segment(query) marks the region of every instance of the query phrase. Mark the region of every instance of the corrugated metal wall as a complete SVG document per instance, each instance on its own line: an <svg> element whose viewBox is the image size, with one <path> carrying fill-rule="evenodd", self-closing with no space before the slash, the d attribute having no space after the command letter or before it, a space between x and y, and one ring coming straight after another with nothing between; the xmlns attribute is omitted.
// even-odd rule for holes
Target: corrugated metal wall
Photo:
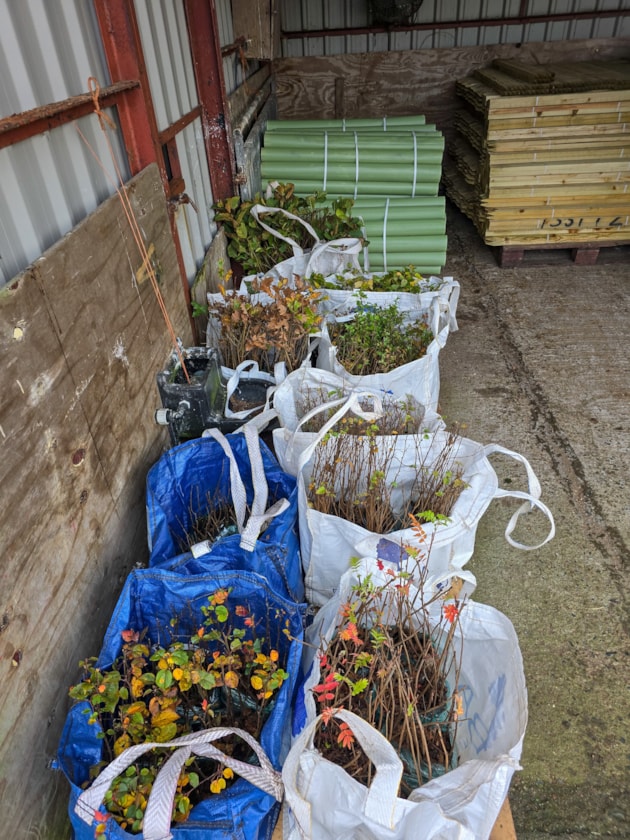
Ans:
<svg viewBox="0 0 630 840"><path fill-rule="evenodd" d="M244 61L238 51L237 51L223 57L223 70L227 96L232 94L243 82L247 78L257 71L260 67L260 63L255 60ZM215 0L215 5L219 29L220 47L227 47L234 43L234 34L232 20L231 0Z"/></svg>
<svg viewBox="0 0 630 840"><path fill-rule="evenodd" d="M115 190L77 131L78 127L111 175L115 177L106 140L95 116L90 116L0 151L0 286L4 285L92 211ZM95 76L103 87L109 79L101 48L98 26L91 5L83 0L67 0L53 4L44 0L15 1L0 0L0 118L87 92L89 76ZM109 134L123 177L128 177L126 156L118 134ZM109 116L115 120L115 113L108 110Z"/></svg>
<svg viewBox="0 0 630 840"><path fill-rule="evenodd" d="M234 39L232 23L231 3L230 0L215 0L220 42L221 47L227 46L233 43ZM233 53L223 58L223 69L226 91L229 96L243 82L243 70L238 53Z"/></svg>
<svg viewBox="0 0 630 840"><path fill-rule="evenodd" d="M198 105L198 99L186 22L183 0L167 0L157 3L152 0L135 0L135 7L158 129L162 132ZM187 193L195 204L182 204L176 210L176 220L186 273L189 280L193 279L216 232L212 209L213 199L209 176L201 118L197 118L177 135L176 141L179 160Z"/></svg>
<svg viewBox="0 0 630 840"><path fill-rule="evenodd" d="M630 9L630 0L528 0L526 16L594 13L587 19L507 25L470 26L458 28L441 28L308 38L296 37L282 39L282 56L287 57L315 56L351 53L481 46L488 44L501 44L630 36L630 18L626 16L604 18L597 16L604 11L626 11ZM363 28L370 25L369 0L280 0L282 30L288 32L339 29L349 27ZM414 24L519 17L521 0L425 0L413 19Z"/></svg>

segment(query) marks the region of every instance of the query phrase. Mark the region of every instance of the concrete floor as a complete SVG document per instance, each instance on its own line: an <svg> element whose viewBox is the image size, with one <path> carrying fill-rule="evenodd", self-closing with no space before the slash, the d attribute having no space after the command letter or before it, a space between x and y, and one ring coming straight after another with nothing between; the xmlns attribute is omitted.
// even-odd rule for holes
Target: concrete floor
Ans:
<svg viewBox="0 0 630 840"><path fill-rule="evenodd" d="M510 798L518 840L539 840L543 838L630 837L630 622L628 613L630 540L630 247L602 248L596 266L575 266L568 251L527 252L519 268L499 269L493 250L485 246L470 222L453 207L448 207L449 256L443 273L453 275L461 284L457 332L452 334L440 356L442 413L450 420L467 423L466 436L482 443L500 443L526 456L542 482L542 498L555 515L557 537L540 550L525 553L509 546L502 535L515 503L495 500L480 523L475 553L469 565L479 581L474 600L492 604L509 616L518 632L528 686L529 721L522 759L523 770L514 776ZM525 489L522 469L495 455L491 458L503 486ZM532 544L546 531L543 515L526 516L514 536Z"/></svg>

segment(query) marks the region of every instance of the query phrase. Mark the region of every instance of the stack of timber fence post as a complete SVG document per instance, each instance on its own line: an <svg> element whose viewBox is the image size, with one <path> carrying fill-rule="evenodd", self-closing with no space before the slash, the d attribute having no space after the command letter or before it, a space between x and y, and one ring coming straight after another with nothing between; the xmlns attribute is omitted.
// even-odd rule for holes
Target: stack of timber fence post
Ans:
<svg viewBox="0 0 630 840"><path fill-rule="evenodd" d="M594 263L602 246L630 244L630 61L610 61L528 65L516 61L496 60L490 65L457 82L456 89L464 107L455 115L456 137L448 146L448 160L442 176L448 197L473 221L487 245L500 247L500 265L513 265L521 260L525 249L571 248L575 263Z"/></svg>

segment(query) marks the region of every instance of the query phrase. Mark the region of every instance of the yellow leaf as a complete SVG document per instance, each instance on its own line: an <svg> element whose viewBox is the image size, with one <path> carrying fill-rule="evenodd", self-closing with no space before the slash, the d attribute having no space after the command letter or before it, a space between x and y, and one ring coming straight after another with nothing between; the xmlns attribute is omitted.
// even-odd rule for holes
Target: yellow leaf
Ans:
<svg viewBox="0 0 630 840"><path fill-rule="evenodd" d="M263 687L263 683L262 679L258 676L252 676L251 679L251 684L254 689L258 691L259 690Z"/></svg>
<svg viewBox="0 0 630 840"><path fill-rule="evenodd" d="M179 687L182 692L188 691L192 686L192 678L190 672L184 672L181 679L179 681Z"/></svg>
<svg viewBox="0 0 630 840"><path fill-rule="evenodd" d="M176 681L180 681L184 674L184 671L180 668L178 667L173 670L173 676Z"/></svg>
<svg viewBox="0 0 630 840"><path fill-rule="evenodd" d="M131 681L131 692L133 697L136 698L141 697L143 693L145 688L145 684L137 677L133 677Z"/></svg>
<svg viewBox="0 0 630 840"><path fill-rule="evenodd" d="M143 702L135 702L128 707L126 711L126 715L130 716L139 712L144 714L146 710L146 704Z"/></svg>
<svg viewBox="0 0 630 840"><path fill-rule="evenodd" d="M132 745L131 739L129 735L125 733L118 738L114 743L114 755L116 756L120 755L123 751Z"/></svg>
<svg viewBox="0 0 630 840"><path fill-rule="evenodd" d="M212 781L210 786L211 792L217 794L221 792L226 786L226 782L224 778L220 778Z"/></svg>
<svg viewBox="0 0 630 840"><path fill-rule="evenodd" d="M231 779L234 777L234 773L231 768L226 767L223 771L223 774L222 774L225 779Z"/></svg>
<svg viewBox="0 0 630 840"><path fill-rule="evenodd" d="M167 707L154 716L153 717L151 722L154 727L161 727L173 722L179 718L179 714L171 707Z"/></svg>
<svg viewBox="0 0 630 840"><path fill-rule="evenodd" d="M270 652L270 659L274 662L278 661L279 657L279 652L274 649L273 648Z"/></svg>
<svg viewBox="0 0 630 840"><path fill-rule="evenodd" d="M239 678L237 673L233 671L229 671L225 673L224 680L225 686L229 688L236 688L239 682Z"/></svg>
<svg viewBox="0 0 630 840"><path fill-rule="evenodd" d="M152 738L160 743L164 743L167 741L171 740L177 736L177 727L175 723L169 723L162 726L152 728L151 733Z"/></svg>

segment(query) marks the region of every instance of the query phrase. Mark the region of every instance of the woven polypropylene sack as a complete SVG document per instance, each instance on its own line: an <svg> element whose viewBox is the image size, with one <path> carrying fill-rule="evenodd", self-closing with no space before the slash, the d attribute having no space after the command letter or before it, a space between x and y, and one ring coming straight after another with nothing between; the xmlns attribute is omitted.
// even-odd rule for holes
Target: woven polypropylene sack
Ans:
<svg viewBox="0 0 630 840"><path fill-rule="evenodd" d="M509 619L493 607L469 601L462 606L451 644L459 651L460 667L456 688L463 707L454 742L459 766L415 789L407 799L397 798L403 765L391 744L375 728L348 712L337 713L347 723L377 770L369 789L352 778L341 768L325 759L312 745L317 716L311 689L319 680L318 657L304 649L312 666L296 704L293 745L283 768L287 813L284 835L289 840L335 840L340 837L357 837L374 840L488 840L519 761L527 722L527 695L522 659L516 634ZM308 639L313 642L330 637L339 621L341 604L352 595L352 587L367 573L378 586L380 572L373 560L363 559L360 565L345 574L338 593L318 614ZM439 601L433 608L442 609Z"/></svg>
<svg viewBox="0 0 630 840"><path fill-rule="evenodd" d="M295 479L283 471L269 448L252 428L245 432L223 436L212 429L213 437L204 437L182 444L167 451L149 471L146 490L147 522L151 566L176 569L186 574L230 568L249 570L267 577L277 592L298 601L304 599L297 524L297 495ZM187 534L191 532L197 518L205 516L219 501L232 503L241 520L237 535L223 536L211 543L201 543L193 548L189 563L181 556L187 554Z"/></svg>
<svg viewBox="0 0 630 840"><path fill-rule="evenodd" d="M353 556L377 556L384 560L403 563L406 545L424 554L429 575L459 574L472 556L479 522L494 498L513 498L521 503L512 515L505 530L506 539L513 547L529 550L537 549L554 537L555 527L552 514L540 500L541 486L528 461L521 455L494 444L483 445L462 437L452 452L449 466L454 475L459 470L465 486L455 502L446 522L423 522L425 537L420 539L410 526L385 534L377 534L351 521L319 511L309 504L307 490L311 480L314 446L322 446L331 451L336 441L314 443L301 454L303 465L298 476L298 499L301 552L303 561L306 600L320 607L333 595ZM438 431L433 433L376 438L377 445L392 452L385 481L391 488L391 505L396 514L402 514L422 471L431 473L449 442L449 432ZM499 486L498 477L488 457L494 453L505 455L523 464L527 479L527 491L505 490ZM524 545L511 537L521 515L535 508L542 512L549 522L549 532L544 540L533 545ZM370 438L362 438L366 453L364 458L357 457L358 473L368 460L367 451L371 444ZM363 475L365 487L370 477Z"/></svg>
<svg viewBox="0 0 630 840"><path fill-rule="evenodd" d="M265 579L257 575L243 572L226 572L188 577L161 570L141 569L130 573L113 613L96 666L105 669L114 662L122 647L121 632L128 629L147 630L147 637L168 644L168 628L174 615L180 616L178 635L193 635L204 618L200 608L207 604L208 596L219 588L231 588L230 601L246 604L252 614L267 614L267 621L273 623L275 614L280 625L276 634L281 659L285 660L288 677L278 692L274 706L262 728L260 744L273 768L280 769L289 747L292 709L300 668L303 607L274 593ZM187 822L172 829L172 836L178 840L205 840L209 837L243 840L267 840L271 837L280 807L279 800L239 777L228 790L201 802L194 807ZM101 761L103 743L99 736L100 726L88 724L88 703L77 703L69 713L62 733L56 764L64 772L71 786L69 813L75 840L94 840L94 827L87 824L75 811L79 797L89 778L90 767ZM113 840L144 836L127 834L113 819L107 819L104 837ZM98 812L107 813L102 804Z"/></svg>

